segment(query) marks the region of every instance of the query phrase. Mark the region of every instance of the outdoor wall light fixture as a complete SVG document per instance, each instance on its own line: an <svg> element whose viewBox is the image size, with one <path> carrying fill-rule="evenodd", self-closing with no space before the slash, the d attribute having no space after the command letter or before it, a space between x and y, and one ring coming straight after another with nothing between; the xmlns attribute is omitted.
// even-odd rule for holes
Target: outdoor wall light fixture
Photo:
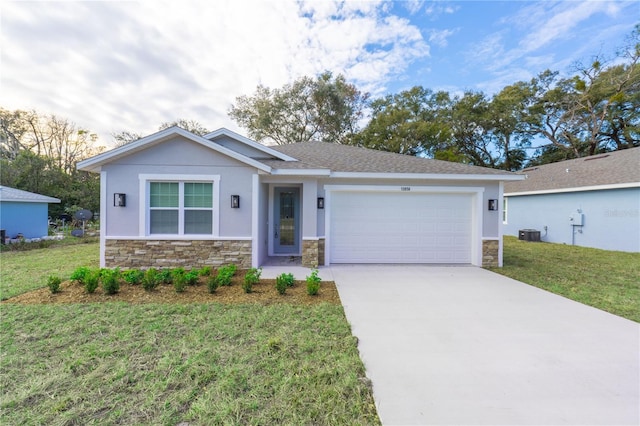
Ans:
<svg viewBox="0 0 640 426"><path fill-rule="evenodd" d="M122 193L114 193L114 206L117 207L125 207L126 205L126 194Z"/></svg>
<svg viewBox="0 0 640 426"><path fill-rule="evenodd" d="M239 208L240 206L240 196L238 195L231 195L231 208Z"/></svg>
<svg viewBox="0 0 640 426"><path fill-rule="evenodd" d="M324 209L324 198L322 197L318 197L317 200L317 208L320 209Z"/></svg>
<svg viewBox="0 0 640 426"><path fill-rule="evenodd" d="M498 200L496 199L489 199L488 202L488 210L491 211L497 211L498 209Z"/></svg>

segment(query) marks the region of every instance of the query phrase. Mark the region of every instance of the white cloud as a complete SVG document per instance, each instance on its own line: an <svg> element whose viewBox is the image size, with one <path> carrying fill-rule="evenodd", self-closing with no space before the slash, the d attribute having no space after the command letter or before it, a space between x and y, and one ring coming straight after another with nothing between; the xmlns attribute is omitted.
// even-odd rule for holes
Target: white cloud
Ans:
<svg viewBox="0 0 640 426"><path fill-rule="evenodd" d="M238 130L226 115L236 96L253 93L257 84L278 87L302 75L313 75L325 70L342 73L364 90L381 91L386 83L402 74L414 59L428 56L429 49L418 29L407 20L390 14L390 4L383 1L351 2L347 1L243 0L208 1L194 0L175 2L170 0L132 2L3 2L0 41L3 45L0 84L3 108L34 108L43 113L55 113L99 133L103 143L111 143L109 133L125 129L145 133L154 132L160 123L178 118L196 119L209 128L224 126Z"/></svg>
<svg viewBox="0 0 640 426"><path fill-rule="evenodd" d="M434 29L429 31L429 36L428 41L440 47L446 47L448 43L448 38L454 34L459 30L455 29L436 30Z"/></svg>

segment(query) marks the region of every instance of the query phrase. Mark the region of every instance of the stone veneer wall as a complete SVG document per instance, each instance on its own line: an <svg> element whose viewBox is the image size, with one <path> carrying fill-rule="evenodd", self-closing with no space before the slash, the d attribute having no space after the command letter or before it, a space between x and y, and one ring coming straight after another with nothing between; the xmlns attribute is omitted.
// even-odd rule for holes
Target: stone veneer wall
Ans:
<svg viewBox="0 0 640 426"><path fill-rule="evenodd" d="M251 267L252 246L250 240L119 240L105 240L105 266L111 268L117 267L128 268L161 268L190 267L199 268L203 266L218 266L230 263L236 264L239 268L246 269Z"/></svg>
<svg viewBox="0 0 640 426"><path fill-rule="evenodd" d="M482 267L499 267L499 240L483 240L482 245Z"/></svg>
<svg viewBox="0 0 640 426"><path fill-rule="evenodd" d="M303 240L302 261L302 266L307 267L316 267L324 265L325 247L325 239L320 239L318 240Z"/></svg>
<svg viewBox="0 0 640 426"><path fill-rule="evenodd" d="M318 265L324 265L325 263L325 239L322 239L318 240Z"/></svg>
<svg viewBox="0 0 640 426"><path fill-rule="evenodd" d="M302 266L307 267L318 267L318 240L303 240L302 255Z"/></svg>

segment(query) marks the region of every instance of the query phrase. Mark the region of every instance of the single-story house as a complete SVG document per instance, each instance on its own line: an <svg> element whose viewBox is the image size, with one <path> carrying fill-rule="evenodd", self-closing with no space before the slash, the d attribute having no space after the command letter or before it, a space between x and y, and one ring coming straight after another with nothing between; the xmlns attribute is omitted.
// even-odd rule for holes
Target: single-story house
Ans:
<svg viewBox="0 0 640 426"><path fill-rule="evenodd" d="M266 146L223 128L201 137L178 127L172 127L80 162L78 169L101 174L101 266L148 267L216 265L232 262L244 267L260 266L274 256L300 256L304 266L340 263L412 263L500 265L502 257L502 213L500 209L504 181L523 179L515 173L449 162L426 159L337 144L314 142L275 146Z"/></svg>
<svg viewBox="0 0 640 426"><path fill-rule="evenodd" d="M532 167L521 171L528 179L505 182L504 223L506 235L518 235L521 230L534 230L538 232L542 241L569 244L611 250L640 252L640 147ZM528 232L523 235L532 235Z"/></svg>
<svg viewBox="0 0 640 426"><path fill-rule="evenodd" d="M59 199L17 189L5 186L0 186L0 229L4 230L7 237L13 238L19 235L27 239L44 237L48 235L48 203L61 203Z"/></svg>

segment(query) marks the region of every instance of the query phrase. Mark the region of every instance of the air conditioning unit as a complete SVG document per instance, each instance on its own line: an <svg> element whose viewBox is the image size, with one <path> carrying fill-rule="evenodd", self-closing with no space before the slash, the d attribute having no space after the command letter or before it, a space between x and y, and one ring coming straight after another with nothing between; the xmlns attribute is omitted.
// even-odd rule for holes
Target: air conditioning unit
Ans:
<svg viewBox="0 0 640 426"><path fill-rule="evenodd" d="M528 241L539 242L540 240L540 231L533 229L521 229L523 230L519 230L519 240Z"/></svg>

